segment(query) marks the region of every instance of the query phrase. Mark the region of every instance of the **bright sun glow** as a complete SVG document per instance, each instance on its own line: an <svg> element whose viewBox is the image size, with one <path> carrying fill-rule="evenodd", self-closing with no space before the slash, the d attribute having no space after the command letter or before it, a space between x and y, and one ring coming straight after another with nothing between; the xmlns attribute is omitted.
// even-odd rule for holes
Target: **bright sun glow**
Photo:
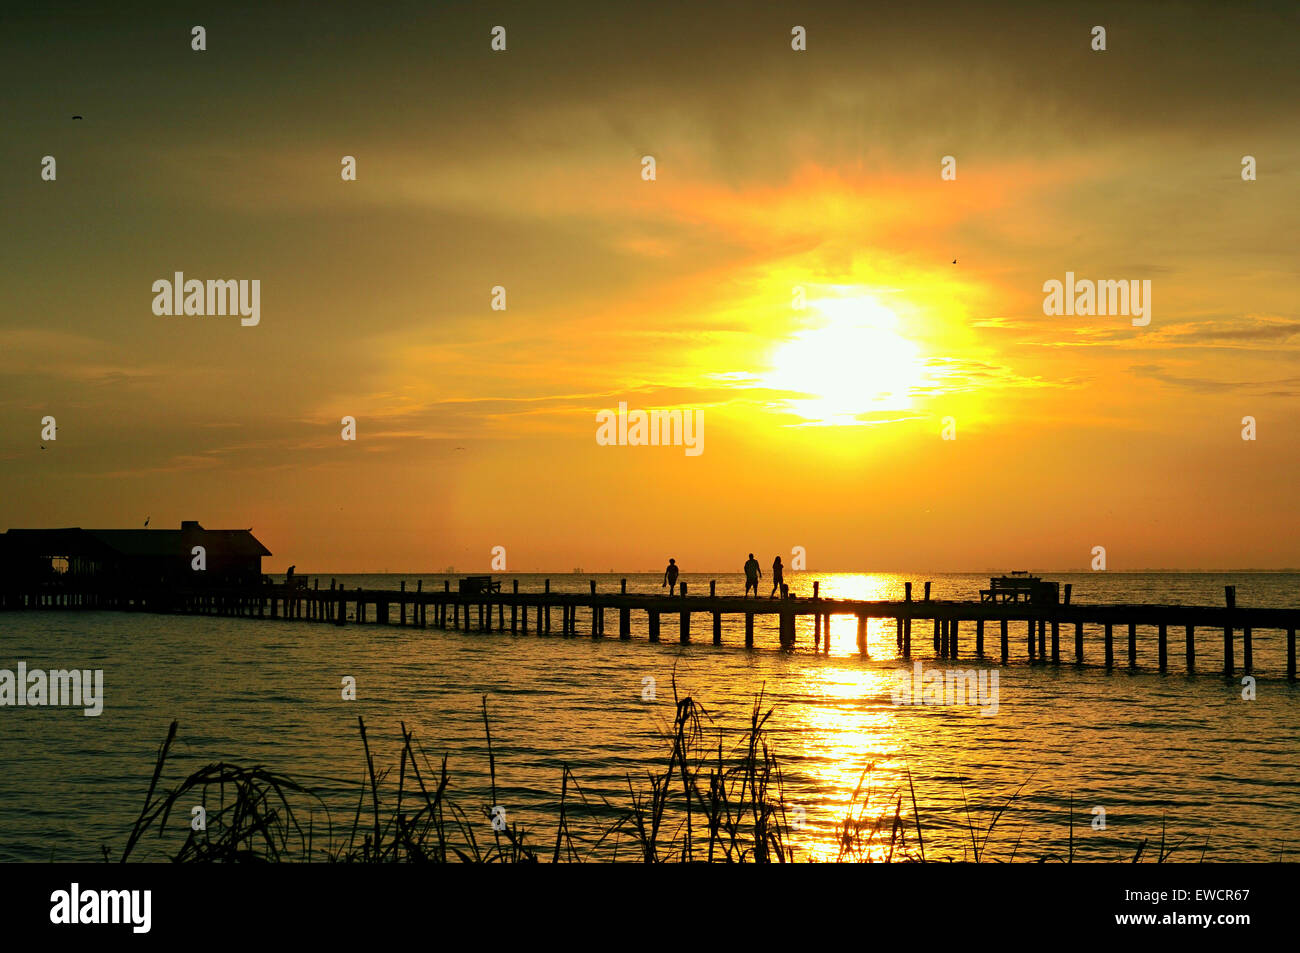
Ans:
<svg viewBox="0 0 1300 953"><path fill-rule="evenodd" d="M863 424L862 414L910 409L915 389L922 383L925 367L918 345L899 333L899 318L874 298L867 296L831 298L809 303L814 316L809 326L796 332L772 353L772 369L762 379L766 386L807 395L790 399L790 409L806 420L823 425Z"/></svg>

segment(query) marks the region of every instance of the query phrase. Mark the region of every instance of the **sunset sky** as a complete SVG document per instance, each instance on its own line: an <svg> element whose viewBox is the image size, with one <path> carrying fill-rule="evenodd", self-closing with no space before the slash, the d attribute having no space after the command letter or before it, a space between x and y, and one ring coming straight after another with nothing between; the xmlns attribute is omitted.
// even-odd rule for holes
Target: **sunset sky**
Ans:
<svg viewBox="0 0 1300 953"><path fill-rule="evenodd" d="M0 382L0 528L23 527L249 526L274 554L266 568L323 571L487 569L492 546L506 547L509 570L659 568L671 554L686 571L716 571L803 545L810 569L1086 568L1092 547L1105 545L1110 569L1300 567L1300 252L1300 78L1297 5L1063 5L661 4L423 4L220 7L161 16L127 5L75 17L7 12L2 47ZM151 283L179 271L192 278L260 279L262 320L153 314ZM597 446L595 414L618 406L701 410L705 449ZM1079 278L1152 281L1152 321L1142 328L1122 316L1045 316L1043 282ZM58 436L41 450L42 416L56 417ZM790 50L792 26L807 27L807 52ZM357 182L340 180L342 156L357 157ZM192 25L207 28L207 51L190 50ZM507 27L507 52L488 48L496 24ZM1242 181L1242 156L1256 157L1258 181ZM341 440L342 416L356 417L358 440ZM42 156L57 159L57 180L41 181ZM494 285L507 288L507 310L489 308ZM956 157L956 180L940 179L942 156ZM1090 49L1096 24L1107 28L1107 51ZM642 155L655 156L657 180L642 180ZM1246 415L1257 419L1258 440L1241 439Z"/></svg>

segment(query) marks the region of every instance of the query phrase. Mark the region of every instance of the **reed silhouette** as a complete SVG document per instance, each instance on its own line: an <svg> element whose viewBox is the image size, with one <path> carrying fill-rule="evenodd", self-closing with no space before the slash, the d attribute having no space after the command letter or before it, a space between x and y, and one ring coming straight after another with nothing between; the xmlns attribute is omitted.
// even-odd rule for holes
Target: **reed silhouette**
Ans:
<svg viewBox="0 0 1300 953"><path fill-rule="evenodd" d="M624 859L646 862L784 863L794 861L800 821L787 810L781 763L769 743L770 708L765 709L762 693L756 698L747 723L728 751L725 731L712 727L705 710L691 697L678 697L674 680L674 718L663 734L668 756L638 784L628 775L628 800L622 806L589 799L566 764L561 768L558 822L549 852L522 827L492 813L497 801L496 761L486 697L481 706L488 754L490 805L482 806L478 822L447 796L452 783L446 755L432 763L403 722L396 779L376 768L364 719L357 717L365 771L351 823L336 831L321 793L294 779L260 766L246 767L220 762L196 770L163 795L157 793L179 726L174 720L159 750L145 801L119 855L102 848L105 861L130 861L147 833L162 838L185 826L184 842L167 853L174 862L492 863L575 862ZM991 861L990 839L1028 781L1006 799L981 829L966 804L965 824L970 843L960 857L927 854L922 818L909 770L907 792L892 792L881 809L873 801L869 782L874 765L866 766L837 829L836 862ZM1149 853L1147 837L1117 860L1166 862L1189 838L1168 847L1163 821L1159 847ZM1051 851L1028 857L1021 853L1023 827L1004 860L1076 861L1071 798L1069 847L1065 857ZM576 810L610 818L589 843L575 841L572 819ZM173 814L202 804L207 812L202 831ZM904 817L904 793L911 807L911 818ZM346 780L320 779L346 787Z"/></svg>

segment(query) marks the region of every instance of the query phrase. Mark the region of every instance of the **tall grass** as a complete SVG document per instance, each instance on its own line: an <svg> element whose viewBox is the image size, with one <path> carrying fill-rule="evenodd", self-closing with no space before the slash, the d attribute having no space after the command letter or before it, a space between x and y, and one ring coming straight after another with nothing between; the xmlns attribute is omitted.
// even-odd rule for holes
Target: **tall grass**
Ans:
<svg viewBox="0 0 1300 953"><path fill-rule="evenodd" d="M364 769L350 823L336 828L320 791L261 766L246 767L220 762L202 766L162 795L158 790L179 726L173 721L160 747L143 806L117 857L105 845L104 860L129 861L147 835L154 835L175 862L518 863L632 859L647 862L783 863L793 861L803 818L787 809L781 763L769 743L771 711L760 693L743 728L729 745L725 731L711 728L707 713L692 697L679 697L674 683L674 717L664 732L666 759L639 779L628 774L626 803L590 800L566 764L561 766L558 820L549 852L498 806L496 759L486 698L482 710L487 751L490 802L471 815L451 800L447 755L431 761L403 722L397 768L377 769L364 719L357 720ZM874 807L870 765L863 772L837 829L837 851L829 859L841 862L900 862L1016 860L1020 836L1005 858L994 857L990 843L994 830L1015 804L1023 784L979 827L966 805L966 826L970 844L960 857L928 857L921 815L909 770L907 789L910 817L904 814L904 792L891 792L882 808ZM571 815L577 810L607 818L593 837L575 838ZM1073 809L1068 856L1047 853L1036 860L1074 861ZM1167 861L1178 845L1167 847L1163 827L1154 860ZM1148 843L1143 839L1131 860L1141 861ZM319 779L336 786L348 781Z"/></svg>

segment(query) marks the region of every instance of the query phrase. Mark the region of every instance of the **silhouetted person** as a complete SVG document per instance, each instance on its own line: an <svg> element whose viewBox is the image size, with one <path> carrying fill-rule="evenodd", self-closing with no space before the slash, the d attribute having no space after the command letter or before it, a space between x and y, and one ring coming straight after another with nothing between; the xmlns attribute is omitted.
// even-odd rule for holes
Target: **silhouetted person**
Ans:
<svg viewBox="0 0 1300 953"><path fill-rule="evenodd" d="M759 564L755 558L753 553L750 553L748 560L744 565L744 571L746 579L745 597L747 597L752 586L755 598L758 596L758 581L761 576L761 570Z"/></svg>
<svg viewBox="0 0 1300 953"><path fill-rule="evenodd" d="M663 585L670 589L670 596L674 595L679 573L679 570L675 563L675 559L670 558L669 563L665 571Z"/></svg>
<svg viewBox="0 0 1300 953"><path fill-rule="evenodd" d="M774 598L777 593L781 592L781 588L783 583L783 565L779 554L775 559L772 567L773 575L773 588L772 593L769 598Z"/></svg>
<svg viewBox="0 0 1300 953"><path fill-rule="evenodd" d="M291 565L287 570L285 583L287 587L292 587L294 583L294 576L296 565Z"/></svg>

